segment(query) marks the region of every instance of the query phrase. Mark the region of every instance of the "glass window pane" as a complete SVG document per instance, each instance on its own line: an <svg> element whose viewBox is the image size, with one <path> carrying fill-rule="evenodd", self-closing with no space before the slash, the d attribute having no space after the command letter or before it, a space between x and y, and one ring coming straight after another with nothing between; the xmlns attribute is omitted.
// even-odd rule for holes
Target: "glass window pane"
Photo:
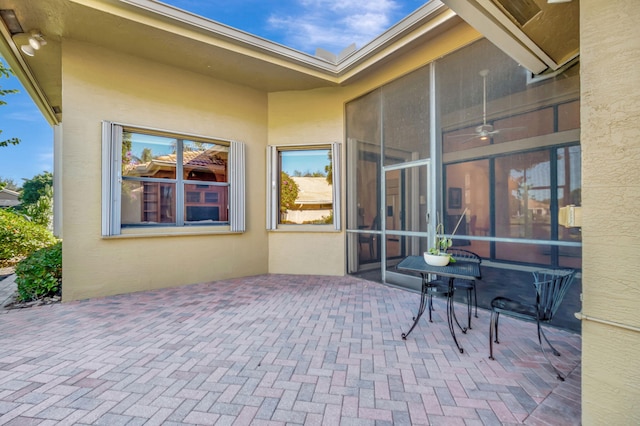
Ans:
<svg viewBox="0 0 640 426"><path fill-rule="evenodd" d="M579 101L574 101L568 103L560 104L558 107L558 131L563 131L573 129L580 129L580 105Z"/></svg>
<svg viewBox="0 0 640 426"><path fill-rule="evenodd" d="M445 154L489 145L492 140L488 137L478 137L477 132L477 126L472 126L446 132L443 134L442 149Z"/></svg>
<svg viewBox="0 0 640 426"><path fill-rule="evenodd" d="M445 207L446 217L444 223L446 233L454 233L458 236L468 235L487 236L491 235L490 228L490 194L489 171L489 160L477 160L445 166L445 180L446 184L445 197ZM474 241L461 238L453 238L454 246L464 248L475 252L485 257L489 257L489 245L487 241Z"/></svg>
<svg viewBox="0 0 640 426"><path fill-rule="evenodd" d="M496 231L496 236L501 237L534 239L542 239L546 240L551 238L551 214L550 207L551 199L550 176L550 156L548 151L538 151L529 153L512 155L497 158L495 163Z"/></svg>
<svg viewBox="0 0 640 426"><path fill-rule="evenodd" d="M514 262L541 265L551 265L551 255L554 247L547 245L526 244L499 242L495 242L496 257L497 259Z"/></svg>
<svg viewBox="0 0 640 426"><path fill-rule="evenodd" d="M315 149L303 149L279 152L280 174L279 207L281 224L333 224L333 198L331 149Z"/></svg>
<svg viewBox="0 0 640 426"><path fill-rule="evenodd" d="M192 180L216 182L228 182L228 157L229 147L222 145L211 143L185 140L183 143L183 177L187 180Z"/></svg>
<svg viewBox="0 0 640 426"><path fill-rule="evenodd" d="M581 206L581 153L580 146L575 146L557 148L558 174L558 206L563 207L570 205ZM559 260L560 266L565 267L577 268L581 267L581 247L559 247ZM558 239L563 241L582 242L582 227L570 227L558 226Z"/></svg>
<svg viewBox="0 0 640 426"><path fill-rule="evenodd" d="M200 184L184 184L186 193L184 215L185 213L185 221L202 223L205 222L223 222L228 220L228 211L227 207L228 201L228 186L224 186Z"/></svg>
<svg viewBox="0 0 640 426"><path fill-rule="evenodd" d="M493 143L500 143L549 134L554 132L554 108L545 108L523 114L519 114L514 116L494 121L495 128L499 129L499 133L493 135Z"/></svg>
<svg viewBox="0 0 640 426"><path fill-rule="evenodd" d="M164 137L123 131L122 154L122 176L163 178L176 179L176 159L177 139Z"/></svg>
<svg viewBox="0 0 640 426"><path fill-rule="evenodd" d="M143 224L175 223L175 184L170 183L130 181L124 180L121 186L121 222L122 226L127 226Z"/></svg>

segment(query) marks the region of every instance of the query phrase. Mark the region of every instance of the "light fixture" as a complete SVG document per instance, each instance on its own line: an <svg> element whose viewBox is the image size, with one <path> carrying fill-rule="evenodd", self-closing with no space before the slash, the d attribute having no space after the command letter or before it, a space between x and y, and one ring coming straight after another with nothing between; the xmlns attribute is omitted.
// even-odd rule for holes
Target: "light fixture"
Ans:
<svg viewBox="0 0 640 426"><path fill-rule="evenodd" d="M21 48L22 52L29 56L34 56L36 51L38 50L47 43L42 34L36 31L32 31L27 44L22 45Z"/></svg>
<svg viewBox="0 0 640 426"><path fill-rule="evenodd" d="M29 56L33 57L35 54L35 52L33 48L28 44L24 45L22 45L21 48L22 52Z"/></svg>
<svg viewBox="0 0 640 426"><path fill-rule="evenodd" d="M582 227L582 217L581 206L569 205L564 207L559 208L558 215L558 224L568 228L573 227Z"/></svg>

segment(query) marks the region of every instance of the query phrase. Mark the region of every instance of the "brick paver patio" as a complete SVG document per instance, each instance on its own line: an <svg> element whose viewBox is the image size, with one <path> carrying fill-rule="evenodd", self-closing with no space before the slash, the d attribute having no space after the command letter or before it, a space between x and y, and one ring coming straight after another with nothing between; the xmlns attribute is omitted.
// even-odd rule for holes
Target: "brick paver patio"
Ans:
<svg viewBox="0 0 640 426"><path fill-rule="evenodd" d="M89 424L106 425L202 424L265 425L305 424L310 425L421 425L580 424L580 335L552 329L547 334L563 355L552 359L569 376L566 382L558 381L538 348L534 325L503 317L501 321L501 344L496 346L496 361L488 360L488 311L481 311L468 334L458 334L465 353L457 352L446 325L444 301L437 299L434 324L424 318L405 342L401 338L417 307L420 295L353 277L266 275L0 313L0 424L17 425Z"/></svg>

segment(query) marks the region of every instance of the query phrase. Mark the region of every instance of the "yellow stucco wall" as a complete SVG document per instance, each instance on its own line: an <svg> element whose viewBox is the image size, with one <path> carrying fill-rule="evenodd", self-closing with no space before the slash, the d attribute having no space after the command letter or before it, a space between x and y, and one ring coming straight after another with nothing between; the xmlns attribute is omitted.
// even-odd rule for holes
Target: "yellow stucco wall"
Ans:
<svg viewBox="0 0 640 426"><path fill-rule="evenodd" d="M135 57L123 55L95 46L71 40L65 40L62 47L64 127L61 171L64 190L63 295L64 301L267 273L267 235L265 226L265 149L267 138L267 94L255 90L229 84ZM247 233L235 234L105 239L101 237L101 124L103 120L242 141L246 144L246 167Z"/></svg>
<svg viewBox="0 0 640 426"><path fill-rule="evenodd" d="M420 67L479 38L479 34L466 24L462 23L456 27L427 43L400 56L391 63L386 64L365 77L336 88L329 88L306 91L298 91L270 93L269 98L268 140L270 145L315 144L322 143L343 142L343 158L346 165L345 147L344 106L346 102L363 95L378 87ZM346 274L346 249L345 236L347 195L343 190L342 199L342 232L309 232L273 231L269 233L269 273L288 273L342 275ZM346 171L343 163L343 188Z"/></svg>
<svg viewBox="0 0 640 426"><path fill-rule="evenodd" d="M640 264L637 259L640 254L640 215L640 108L640 3L636 0L581 0L581 131L583 179L583 314L591 318L582 322L582 421L584 425L640 425Z"/></svg>
<svg viewBox="0 0 640 426"><path fill-rule="evenodd" d="M380 67L366 76L339 87L302 91L267 93L228 83L67 38L62 46L64 125L62 129L62 159L59 173L62 177L64 256L63 297L65 301L267 273L344 275L346 269L345 220L346 195L343 190L342 231L317 232L265 231L266 165L266 145L313 144L344 141L344 103L479 38L478 33L464 23L420 47L406 52L395 61ZM208 234L169 236L160 232L158 236L105 238L101 237L101 124L103 120L246 142L247 233L241 234Z"/></svg>

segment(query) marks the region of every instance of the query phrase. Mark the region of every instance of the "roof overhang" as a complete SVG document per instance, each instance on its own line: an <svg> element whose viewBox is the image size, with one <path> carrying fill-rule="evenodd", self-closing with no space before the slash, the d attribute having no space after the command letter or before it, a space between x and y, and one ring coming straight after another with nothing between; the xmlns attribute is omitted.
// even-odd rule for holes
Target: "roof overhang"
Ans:
<svg viewBox="0 0 640 426"><path fill-rule="evenodd" d="M12 10L21 30L11 29L0 20L0 52L51 124L58 124L62 119L62 46L66 40L73 39L226 81L268 92L303 90L347 84L368 73L385 63L391 54L408 50L461 22L459 17L439 0L432 0L365 46L336 59L310 55L153 0L0 0L0 10ZM39 30L48 43L31 58L21 53L20 46L27 43L31 30Z"/></svg>
<svg viewBox="0 0 640 426"><path fill-rule="evenodd" d="M62 120L62 44L69 38L215 78L268 92L303 90L349 84L376 70L398 54L408 51L465 20L496 45L533 73L556 70L576 57L579 49L578 0L561 4L547 4L547 0L432 0L360 49L350 50L339 56L313 56L153 0L0 0L0 10L13 10L17 25L9 26L0 21L0 52L50 123L55 124ZM41 31L48 43L32 57L24 56L19 47L26 43L31 30Z"/></svg>
<svg viewBox="0 0 640 426"><path fill-rule="evenodd" d="M545 0L441 0L450 8L493 43L534 74L556 71L576 58L579 54L579 0L570 0L561 3Z"/></svg>

